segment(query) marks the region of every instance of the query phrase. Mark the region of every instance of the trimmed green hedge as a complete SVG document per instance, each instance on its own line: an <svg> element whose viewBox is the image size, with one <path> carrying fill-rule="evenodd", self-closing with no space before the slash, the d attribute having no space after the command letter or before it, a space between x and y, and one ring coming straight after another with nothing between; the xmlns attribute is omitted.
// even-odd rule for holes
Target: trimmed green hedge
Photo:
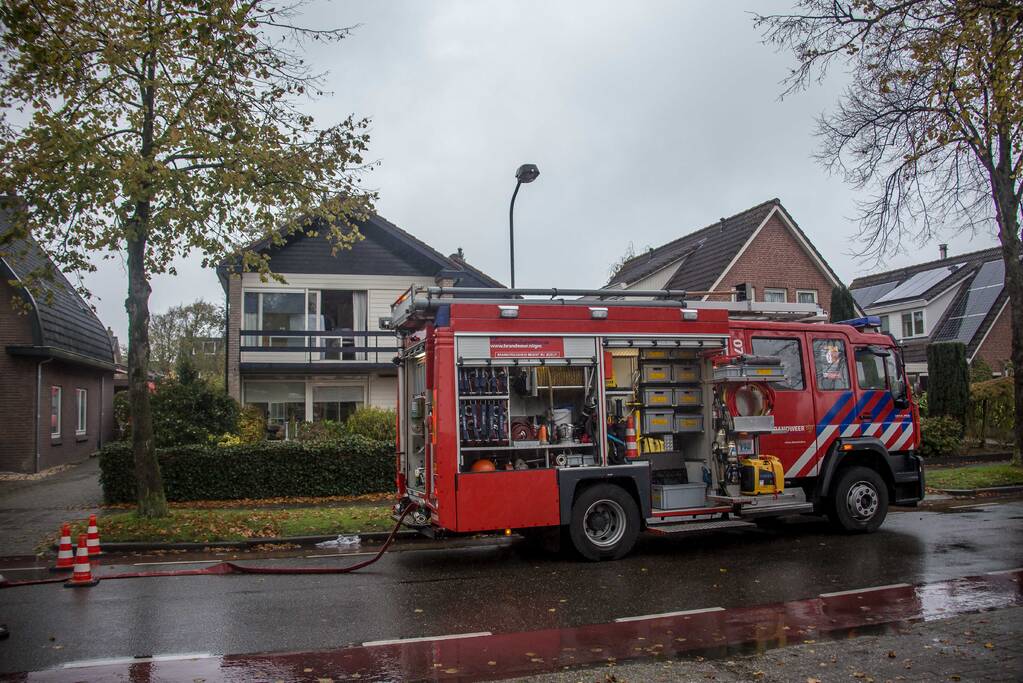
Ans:
<svg viewBox="0 0 1023 683"><path fill-rule="evenodd" d="M394 490L394 445L355 435L348 435L330 444L304 444L292 442L269 442L222 447L201 445L187 445L157 449L168 501L177 501L283 497L288 496L324 496L357 495ZM110 443L100 451L101 482L106 503L134 502L136 498L133 457L130 442Z"/></svg>

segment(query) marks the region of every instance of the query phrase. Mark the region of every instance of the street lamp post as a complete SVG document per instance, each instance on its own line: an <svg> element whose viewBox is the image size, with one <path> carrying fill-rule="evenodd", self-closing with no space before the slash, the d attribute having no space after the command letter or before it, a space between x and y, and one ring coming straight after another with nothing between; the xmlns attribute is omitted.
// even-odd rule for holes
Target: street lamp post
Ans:
<svg viewBox="0 0 1023 683"><path fill-rule="evenodd" d="M517 181L511 200L509 214L510 257L510 282L511 288L515 289L514 229L513 219L515 200L520 187L523 183L530 183L536 179L539 175L539 168L534 164L523 164L517 170L515 174Z"/></svg>

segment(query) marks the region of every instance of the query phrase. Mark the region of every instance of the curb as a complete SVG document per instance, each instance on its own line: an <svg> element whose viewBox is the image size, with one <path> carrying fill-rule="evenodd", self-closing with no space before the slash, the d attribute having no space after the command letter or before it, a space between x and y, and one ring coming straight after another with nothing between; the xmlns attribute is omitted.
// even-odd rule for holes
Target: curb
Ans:
<svg viewBox="0 0 1023 683"><path fill-rule="evenodd" d="M1009 485L1003 486L985 488L969 489L932 489L941 493L954 496L973 496L983 494L999 494L1003 493L1007 494L1012 493L1023 492L1023 485Z"/></svg>
<svg viewBox="0 0 1023 683"><path fill-rule="evenodd" d="M234 541L194 542L101 542L105 552L128 552L162 550L201 550L211 548L235 548L252 547L268 544L280 544L315 545L316 543L336 538L337 534L329 535L255 538ZM362 533L354 532L346 535L357 535L363 541L384 541L392 532L370 532ZM422 536L417 531L405 529L397 531L396 540L406 540ZM55 544L52 548L57 549Z"/></svg>

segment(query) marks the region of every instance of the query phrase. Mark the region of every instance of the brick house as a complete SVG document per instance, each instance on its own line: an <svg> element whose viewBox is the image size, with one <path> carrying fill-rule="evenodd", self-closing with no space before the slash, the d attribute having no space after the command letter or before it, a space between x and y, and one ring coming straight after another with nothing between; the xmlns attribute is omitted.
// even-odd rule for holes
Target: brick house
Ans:
<svg viewBox="0 0 1023 683"><path fill-rule="evenodd" d="M927 348L932 341L958 341L966 344L968 361L972 363L977 358L983 358L997 374L1005 373L1011 354L1011 313L1004 285L1004 264L999 247L948 257L946 245L940 245L940 259L855 279L850 288L858 303L871 315L881 316L882 328L902 342L908 374L926 388Z"/></svg>
<svg viewBox="0 0 1023 683"><path fill-rule="evenodd" d="M392 360L396 353L394 332L378 330L378 319L390 315L390 305L413 284L437 284L500 288L501 284L468 264L460 252L447 257L378 215L357 223L363 238L351 248L334 252L326 235L294 234L280 247L264 241L247 248L270 257L269 266L286 281L262 281L258 273L237 273L238 260L221 262L217 272L227 298L226 391L243 404L258 407L272 429L289 438L300 421L341 420L361 405L394 408L397 396L397 372Z"/></svg>
<svg viewBox="0 0 1023 683"><path fill-rule="evenodd" d="M842 283L778 199L772 199L625 261L606 286L627 289L677 289L703 293L689 298L708 300L720 300L726 297L767 302L817 303L826 311L830 306L831 291Z"/></svg>
<svg viewBox="0 0 1023 683"><path fill-rule="evenodd" d="M0 451L0 471L32 472L85 459L112 437L115 428L112 409L114 356L109 335L101 322L39 245L29 239L11 238L5 215L0 220L0 408L3 419L3 447ZM45 277L31 292L23 283L45 272Z"/></svg>

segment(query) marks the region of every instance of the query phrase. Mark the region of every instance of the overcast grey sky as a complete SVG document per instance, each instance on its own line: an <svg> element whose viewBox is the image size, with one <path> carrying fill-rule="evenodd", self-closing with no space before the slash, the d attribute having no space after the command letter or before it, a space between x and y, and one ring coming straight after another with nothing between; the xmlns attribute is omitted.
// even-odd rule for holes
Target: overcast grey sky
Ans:
<svg viewBox="0 0 1023 683"><path fill-rule="evenodd" d="M841 90L841 77L780 102L777 98L792 58L761 44L749 12L785 7L785 3L635 1L336 1L310 4L303 21L307 26L360 25L348 41L308 52L314 65L329 71L329 96L307 107L325 125L352 113L373 119L370 157L381 162L365 181L380 192L377 212L448 255L461 245L469 261L500 280L508 281L507 211L516 167L525 161L539 164L541 177L520 192L516 207L517 285L595 287L606 283L609 267L631 244L655 246L777 196L845 282L870 270L852 259L856 192L812 161L814 117L833 106ZM152 309L156 312L200 297L221 302L223 293L213 272L202 269L197 256L178 262L179 276L160 276L153 282ZM125 279L122 261L114 259L86 278L102 320L126 340ZM993 236L949 236L951 253L993 246ZM937 244L889 260L890 267L937 257Z"/></svg>

